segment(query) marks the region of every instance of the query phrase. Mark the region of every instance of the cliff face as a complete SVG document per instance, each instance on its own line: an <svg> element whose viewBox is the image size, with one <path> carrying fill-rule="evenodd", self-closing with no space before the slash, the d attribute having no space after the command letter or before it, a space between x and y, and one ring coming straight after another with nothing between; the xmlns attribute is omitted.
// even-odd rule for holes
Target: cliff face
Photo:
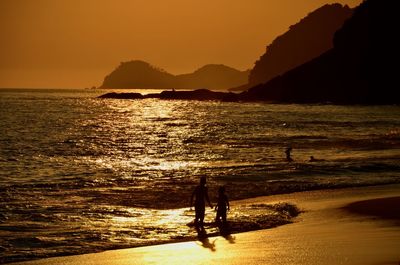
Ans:
<svg viewBox="0 0 400 265"><path fill-rule="evenodd" d="M299 22L291 27L287 32L277 38L268 46L265 54L261 56L250 73L249 78L249 85L252 86L269 81L269 80L294 68L320 55L333 47L333 40L334 34L343 24L345 20L351 16L353 11L347 6L343 6L339 4L332 4L323 6L309 14Z"/></svg>
<svg viewBox="0 0 400 265"><path fill-rule="evenodd" d="M201 88L216 89L227 89L231 87L245 84L247 82L249 71L240 71L224 65L206 65L192 73L180 75L173 75L161 69L154 67L147 63L142 61L131 61L122 63L113 72L106 76L101 87L104 88L128 88L145 89L149 88L164 89L176 88L177 89L183 88L188 89L197 89Z"/></svg>
<svg viewBox="0 0 400 265"><path fill-rule="evenodd" d="M245 99L303 103L328 102L343 104L400 104L400 99L397 95L397 89L393 64L395 63L393 57L397 53L398 42L393 30L395 14L395 4L389 1L367 0L356 8L352 17L346 21L341 29L336 32L333 43L334 47L320 56L284 74L273 79L266 83L252 88L242 95Z"/></svg>

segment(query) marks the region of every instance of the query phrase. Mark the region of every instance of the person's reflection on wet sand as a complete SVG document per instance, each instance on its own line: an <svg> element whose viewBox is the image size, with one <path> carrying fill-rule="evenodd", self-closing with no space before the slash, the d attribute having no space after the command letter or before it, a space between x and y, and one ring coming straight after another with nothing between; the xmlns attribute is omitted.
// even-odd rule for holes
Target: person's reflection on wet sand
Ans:
<svg viewBox="0 0 400 265"><path fill-rule="evenodd" d="M201 245L202 247L210 249L210 251L215 252L216 250L215 243L217 239L215 239L211 242L209 239L207 234L203 227L196 226L196 230L198 235L198 239L201 243Z"/></svg>

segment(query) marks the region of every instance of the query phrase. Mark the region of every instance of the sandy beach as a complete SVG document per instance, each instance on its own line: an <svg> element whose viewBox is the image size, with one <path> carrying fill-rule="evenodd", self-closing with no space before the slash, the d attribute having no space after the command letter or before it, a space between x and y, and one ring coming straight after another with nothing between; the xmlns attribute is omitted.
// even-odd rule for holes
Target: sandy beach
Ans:
<svg viewBox="0 0 400 265"><path fill-rule="evenodd" d="M52 258L13 264L38 265L63 264L61 265L84 264L128 265L135 264L309 264L396 264L400 264L400 185L380 186L304 192L290 194L256 198L232 202L233 206L239 204L289 202L295 203L303 212L293 223L276 228L230 235L226 237L212 237L204 240L109 251L99 253L74 256Z"/></svg>

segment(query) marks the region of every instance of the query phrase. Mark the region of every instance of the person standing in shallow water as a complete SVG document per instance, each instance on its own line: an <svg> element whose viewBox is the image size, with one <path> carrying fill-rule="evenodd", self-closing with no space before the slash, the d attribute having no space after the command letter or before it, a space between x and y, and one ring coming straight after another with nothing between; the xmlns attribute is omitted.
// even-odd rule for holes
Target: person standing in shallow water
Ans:
<svg viewBox="0 0 400 265"><path fill-rule="evenodd" d="M221 218L223 224L227 224L226 223L227 210L231 210L230 209L228 198L225 193L225 188L222 186L221 186L218 191L218 199L217 206L214 208L217 210L216 219L215 221L218 223L221 223Z"/></svg>
<svg viewBox="0 0 400 265"><path fill-rule="evenodd" d="M210 207L213 208L211 203L210 202L208 194L208 189L206 186L206 180L205 176L200 178L200 183L195 189L192 194L190 203L190 207L192 207L193 203L193 198L195 198L195 219L194 221L196 226L198 226L202 227L203 225L205 214L205 201L207 201Z"/></svg>
<svg viewBox="0 0 400 265"><path fill-rule="evenodd" d="M285 152L286 156L286 159L288 162L292 162L293 160L291 157L291 155L292 147L288 147Z"/></svg>

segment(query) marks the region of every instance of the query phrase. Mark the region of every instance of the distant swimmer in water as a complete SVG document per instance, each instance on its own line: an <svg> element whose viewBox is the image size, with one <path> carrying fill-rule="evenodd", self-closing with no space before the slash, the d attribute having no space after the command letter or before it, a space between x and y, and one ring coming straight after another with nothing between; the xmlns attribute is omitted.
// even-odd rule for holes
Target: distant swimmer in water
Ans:
<svg viewBox="0 0 400 265"><path fill-rule="evenodd" d="M288 162L292 162L293 160L291 157L291 155L292 147L288 147L285 152L286 156L286 159Z"/></svg>
<svg viewBox="0 0 400 265"><path fill-rule="evenodd" d="M207 201L210 207L213 208L210 202L208 194L208 189L206 186L206 177L201 177L200 179L200 183L195 189L192 194L190 204L190 208L192 207L193 203L193 197L195 200L195 218L194 222L197 227L202 228L205 215L205 201Z"/></svg>
<svg viewBox="0 0 400 265"><path fill-rule="evenodd" d="M309 162L313 162L326 161L323 159L315 159L314 156L310 156Z"/></svg>

